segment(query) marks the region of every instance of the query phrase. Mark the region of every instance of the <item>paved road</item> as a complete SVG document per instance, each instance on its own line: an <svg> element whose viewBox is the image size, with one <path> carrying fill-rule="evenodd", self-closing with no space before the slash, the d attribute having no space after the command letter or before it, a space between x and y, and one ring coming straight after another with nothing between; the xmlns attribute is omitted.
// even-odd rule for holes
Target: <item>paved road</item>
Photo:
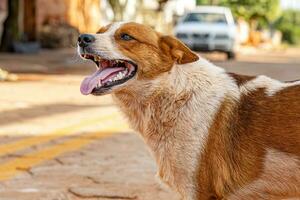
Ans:
<svg viewBox="0 0 300 200"><path fill-rule="evenodd" d="M176 195L156 183L155 176L156 167L141 139L129 129L126 122L115 106L110 96L101 97L83 96L79 94L79 85L84 75L91 72L93 67L83 63L69 50L61 51L46 51L37 56L33 55L25 56L0 54L0 66L15 72L22 73L18 82L0 83L0 200L37 200L120 199L160 200L179 199ZM250 51L239 56L237 61L224 61L223 55L217 54L202 55L213 60L216 64L225 68L230 71L249 75L264 74L282 80L292 80L300 78L300 52L296 49L290 49L285 51L267 52L254 52Z"/></svg>

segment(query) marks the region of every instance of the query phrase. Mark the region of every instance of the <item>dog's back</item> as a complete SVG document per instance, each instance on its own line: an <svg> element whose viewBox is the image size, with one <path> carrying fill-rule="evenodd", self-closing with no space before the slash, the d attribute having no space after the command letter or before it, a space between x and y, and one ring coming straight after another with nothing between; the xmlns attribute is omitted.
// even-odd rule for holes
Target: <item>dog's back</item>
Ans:
<svg viewBox="0 0 300 200"><path fill-rule="evenodd" d="M241 88L242 92L238 110L240 121L243 125L243 134L251 140L259 140L259 143L265 147L274 148L280 151L294 154L300 157L300 82L287 83L287 84L262 76L242 85ZM256 80L260 84L263 80L269 83L257 85L255 89L251 88L253 83L255 84Z"/></svg>
<svg viewBox="0 0 300 200"><path fill-rule="evenodd" d="M238 85L241 92L240 100L234 101L224 101L211 127L206 151L206 155L202 161L200 171L200 177L210 177L205 171L210 168L214 173L207 181L214 185L214 193L219 193L221 197L225 193L231 194L228 199L241 200L257 199L298 198L300 195L300 90L300 83L297 82L285 84L280 82L263 76L257 77L250 77L235 75L231 75Z"/></svg>

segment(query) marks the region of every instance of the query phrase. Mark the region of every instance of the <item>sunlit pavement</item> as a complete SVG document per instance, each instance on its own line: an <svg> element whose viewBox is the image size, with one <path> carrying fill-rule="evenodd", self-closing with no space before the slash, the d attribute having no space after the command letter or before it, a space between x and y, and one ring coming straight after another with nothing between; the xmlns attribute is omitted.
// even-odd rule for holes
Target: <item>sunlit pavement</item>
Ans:
<svg viewBox="0 0 300 200"><path fill-rule="evenodd" d="M101 198L130 199L168 199L170 195L157 185L154 180L155 170L155 165L146 150L142 142L128 127L126 122L113 103L110 96L101 97L83 96L79 93L79 86L82 76L70 76L48 77L38 81L9 82L0 84L1 95L0 100L1 104L0 127L0 199L81 199L97 199Z"/></svg>
<svg viewBox="0 0 300 200"><path fill-rule="evenodd" d="M79 86L84 74L94 70L92 65L83 65L70 50L60 52L45 52L38 56L31 55L27 56L6 55L0 54L0 66L12 71L25 73L20 76L20 81L0 83L0 200L39 200L108 199L116 199L175 200L179 198L155 182L156 167L141 139L129 129L128 125L114 104L110 96L99 97L83 96L79 93ZM223 56L218 54L205 55L231 71L247 74L265 74L283 80L300 79L300 51L294 50L288 54L276 52L266 54L250 53L246 55L241 55L237 61L224 62Z"/></svg>

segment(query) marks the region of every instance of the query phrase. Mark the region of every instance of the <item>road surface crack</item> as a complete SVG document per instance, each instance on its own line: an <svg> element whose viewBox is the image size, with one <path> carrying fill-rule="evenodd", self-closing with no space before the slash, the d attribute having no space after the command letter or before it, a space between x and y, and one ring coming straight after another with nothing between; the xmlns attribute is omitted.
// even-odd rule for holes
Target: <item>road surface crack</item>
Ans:
<svg viewBox="0 0 300 200"><path fill-rule="evenodd" d="M72 194L80 198L87 198L85 199L92 198L100 198L113 199L117 199L132 200L136 200L137 198L137 196L129 196L121 195L107 194L103 194L89 193L81 192L74 190L71 188L70 187L68 191Z"/></svg>

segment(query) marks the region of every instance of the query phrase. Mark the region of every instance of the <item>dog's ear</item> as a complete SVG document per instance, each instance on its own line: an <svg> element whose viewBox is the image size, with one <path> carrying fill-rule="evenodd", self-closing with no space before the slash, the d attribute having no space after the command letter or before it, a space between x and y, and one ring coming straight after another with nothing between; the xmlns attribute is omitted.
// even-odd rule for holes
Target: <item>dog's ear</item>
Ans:
<svg viewBox="0 0 300 200"><path fill-rule="evenodd" d="M174 37L170 36L162 36L161 35L159 44L160 44L162 51L171 56L173 60L179 64L184 64L194 62L198 60L200 58L185 45L180 41Z"/></svg>

